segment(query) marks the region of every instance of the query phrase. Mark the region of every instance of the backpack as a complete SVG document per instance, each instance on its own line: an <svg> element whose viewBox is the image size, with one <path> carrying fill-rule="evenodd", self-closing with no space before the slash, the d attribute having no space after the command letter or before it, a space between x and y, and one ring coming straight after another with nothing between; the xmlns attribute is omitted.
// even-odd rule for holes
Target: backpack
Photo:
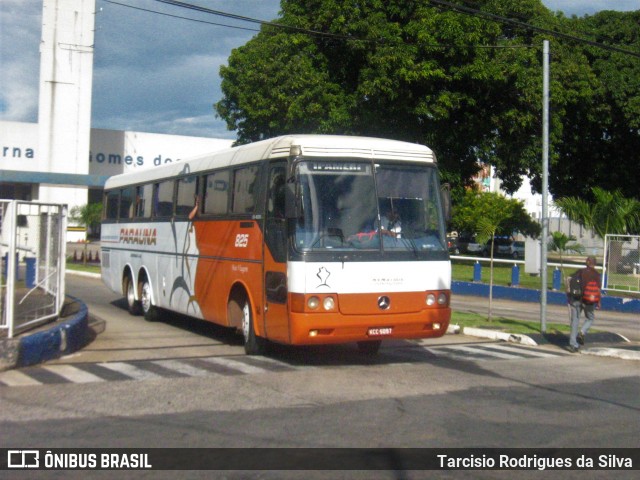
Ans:
<svg viewBox="0 0 640 480"><path fill-rule="evenodd" d="M599 303L601 299L600 289L596 281L591 280L587 282L583 289L582 302L586 304L592 304Z"/></svg>
<svg viewBox="0 0 640 480"><path fill-rule="evenodd" d="M569 277L569 293L571 297L575 300L581 299L583 296L583 291L581 277L577 271L574 275Z"/></svg>

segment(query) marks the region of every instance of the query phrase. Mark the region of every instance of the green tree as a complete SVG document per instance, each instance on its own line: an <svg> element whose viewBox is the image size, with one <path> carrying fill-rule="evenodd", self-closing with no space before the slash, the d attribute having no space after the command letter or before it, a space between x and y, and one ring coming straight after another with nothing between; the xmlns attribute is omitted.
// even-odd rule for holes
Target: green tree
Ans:
<svg viewBox="0 0 640 480"><path fill-rule="evenodd" d="M611 192L595 186L591 191L593 200L586 199L581 197L567 197L554 200L556 204L569 219L595 231L597 235L603 239L609 234L640 234L640 201L634 198L625 198L619 190ZM609 257L609 261L615 264L622 257L622 242L612 242Z"/></svg>
<svg viewBox="0 0 640 480"><path fill-rule="evenodd" d="M555 203L569 219L595 231L598 236L604 239L607 234L634 234L640 232L640 201L634 198L625 198L619 190L611 192L599 187L593 187L591 192L593 200L580 197L568 197L555 199Z"/></svg>
<svg viewBox="0 0 640 480"><path fill-rule="evenodd" d="M493 192L479 192L469 189L465 193L460 202L454 205L454 211L452 221L452 228L460 232L477 233L481 230L480 221L484 218L490 218L498 212L506 215L498 223L495 235L504 236L511 236L517 233L530 237L537 238L540 234L541 228L538 222L534 221L526 211L522 202L515 199L510 199L500 194Z"/></svg>
<svg viewBox="0 0 640 480"><path fill-rule="evenodd" d="M576 237L572 235L568 236L562 232L556 231L551 233L551 237L548 242L548 250L552 252L558 252L560 259L560 264L561 278L565 277L563 261L563 255L570 253L575 253L582 254L584 251L584 247L580 244L576 243Z"/></svg>
<svg viewBox="0 0 640 480"><path fill-rule="evenodd" d="M493 165L507 192L515 192L526 175L541 190L540 144L542 92L541 47L544 34L439 7L426 0L411 2L402 0L343 2L336 0L282 0L280 24L326 34L318 35L266 26L244 46L233 51L227 66L221 68L223 99L215 105L217 112L238 135L238 144L282 134L311 132L381 136L427 144L437 152L441 169L456 191L471 183L480 162ZM640 133L637 123L640 116L638 59L554 38L552 42L551 192L557 197L581 193L582 185L602 185L618 181L626 195L637 185L639 167L635 159ZM539 0L477 0L472 7L554 30L574 32L639 51L640 25L637 11L569 19L546 9ZM618 180L608 179L613 172Z"/></svg>
<svg viewBox="0 0 640 480"><path fill-rule="evenodd" d="M562 123L552 142L556 146L552 156L550 189L554 196L592 197L591 193L592 187L600 187L608 191L619 190L625 197L637 197L637 187L640 175L637 153L640 149L640 59L632 56L586 45L573 45L573 54L563 50L555 52L552 62L552 98L559 94L564 98L563 88L570 82L573 91L580 92L581 100L568 99L562 102L553 101L553 117ZM577 35L608 45L614 45L640 53L640 10L633 12L623 12L604 11L593 16L570 20ZM567 62L555 60L557 53L579 59L582 67L577 76L566 68Z"/></svg>
<svg viewBox="0 0 640 480"><path fill-rule="evenodd" d="M495 236L500 235L506 235L510 236L517 232L530 236L537 237L540 231L540 226L525 212L523 203L513 199L509 199L497 193L491 192L479 192L468 190L461 204L455 206L452 224L459 230L476 234L479 243L489 242L490 248L489 312L488 319L492 321L492 311L494 260L494 252Z"/></svg>
<svg viewBox="0 0 640 480"><path fill-rule="evenodd" d="M87 229L87 237L90 229L100 224L102 213L102 203L91 203L72 207L69 214L69 219L74 223ZM87 261L88 237L84 244L84 265Z"/></svg>

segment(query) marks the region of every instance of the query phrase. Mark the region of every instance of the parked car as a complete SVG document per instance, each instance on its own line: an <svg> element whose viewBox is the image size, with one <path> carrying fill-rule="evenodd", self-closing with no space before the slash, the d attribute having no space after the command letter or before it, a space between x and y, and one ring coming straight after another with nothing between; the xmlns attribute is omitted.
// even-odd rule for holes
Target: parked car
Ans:
<svg viewBox="0 0 640 480"><path fill-rule="evenodd" d="M449 235L447 237L447 242L448 250L450 254L459 255L460 251L458 243L458 237Z"/></svg>
<svg viewBox="0 0 640 480"><path fill-rule="evenodd" d="M468 247L469 243L475 242L475 237L469 234L465 233L460 233L456 241L456 246L459 253L463 254L468 253Z"/></svg>
<svg viewBox="0 0 640 480"><path fill-rule="evenodd" d="M516 241L512 240L502 241L499 242L497 238L496 243L496 254L502 256L507 256L511 258L516 259L524 258L525 247L523 241Z"/></svg>
<svg viewBox="0 0 640 480"><path fill-rule="evenodd" d="M616 271L618 273L632 273L636 274L640 272L640 250L632 250L627 253L618 261Z"/></svg>
<svg viewBox="0 0 640 480"><path fill-rule="evenodd" d="M489 254L488 244L479 243L474 236L467 245L467 252L471 254L486 256Z"/></svg>

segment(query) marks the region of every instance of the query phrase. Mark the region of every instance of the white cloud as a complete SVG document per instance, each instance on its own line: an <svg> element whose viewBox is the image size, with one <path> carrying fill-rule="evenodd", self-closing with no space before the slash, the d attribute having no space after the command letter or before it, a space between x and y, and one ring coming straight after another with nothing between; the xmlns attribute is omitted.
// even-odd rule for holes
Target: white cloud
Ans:
<svg viewBox="0 0 640 480"><path fill-rule="evenodd" d="M0 91L0 119L12 121L33 122L37 121L38 100L39 47L41 28L42 1L38 0L3 0L0 5L0 83L2 87Z"/></svg>

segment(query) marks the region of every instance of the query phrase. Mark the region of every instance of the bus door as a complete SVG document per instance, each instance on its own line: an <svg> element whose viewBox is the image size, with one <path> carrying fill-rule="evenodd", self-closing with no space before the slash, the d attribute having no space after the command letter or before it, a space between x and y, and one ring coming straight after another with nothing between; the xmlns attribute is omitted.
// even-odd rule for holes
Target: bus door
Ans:
<svg viewBox="0 0 640 480"><path fill-rule="evenodd" d="M269 339L286 343L290 342L287 303L287 235L285 209L286 162L273 162L269 168L267 199L265 217L264 275L265 313L265 330Z"/></svg>

